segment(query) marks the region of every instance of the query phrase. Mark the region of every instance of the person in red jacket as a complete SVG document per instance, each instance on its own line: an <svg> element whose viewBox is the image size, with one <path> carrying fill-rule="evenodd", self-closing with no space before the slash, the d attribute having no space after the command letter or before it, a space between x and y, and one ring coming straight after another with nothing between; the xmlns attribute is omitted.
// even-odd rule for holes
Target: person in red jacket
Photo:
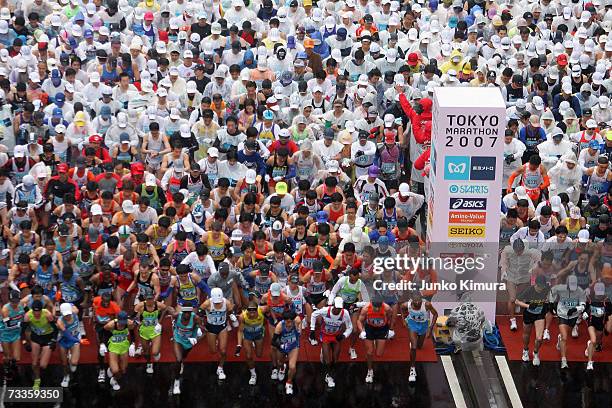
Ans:
<svg viewBox="0 0 612 408"><path fill-rule="evenodd" d="M103 139L101 135L97 134L94 134L89 137L88 141L89 143L89 147L95 148L95 157L99 159L104 163L111 163L112 159L107 149L101 146ZM82 156L87 156L86 151L87 146L82 149Z"/></svg>
<svg viewBox="0 0 612 408"><path fill-rule="evenodd" d="M43 196L52 203L52 207L53 209L62 204L65 195L68 194L73 195L77 202L80 198L80 191L76 182L72 179L68 177L68 164L62 163L57 166L57 175L50 178L44 190Z"/></svg>

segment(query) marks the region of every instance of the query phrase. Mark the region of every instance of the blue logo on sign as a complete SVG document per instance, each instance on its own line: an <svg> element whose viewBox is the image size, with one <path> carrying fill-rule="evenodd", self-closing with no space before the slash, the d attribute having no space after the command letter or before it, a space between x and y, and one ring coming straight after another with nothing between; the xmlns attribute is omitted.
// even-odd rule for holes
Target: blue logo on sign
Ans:
<svg viewBox="0 0 612 408"><path fill-rule="evenodd" d="M470 176L470 160L469 156L446 156L444 164L444 180L469 180Z"/></svg>
<svg viewBox="0 0 612 408"><path fill-rule="evenodd" d="M471 159L470 172L469 178L472 180L495 180L496 161L496 157L489 157L473 156Z"/></svg>

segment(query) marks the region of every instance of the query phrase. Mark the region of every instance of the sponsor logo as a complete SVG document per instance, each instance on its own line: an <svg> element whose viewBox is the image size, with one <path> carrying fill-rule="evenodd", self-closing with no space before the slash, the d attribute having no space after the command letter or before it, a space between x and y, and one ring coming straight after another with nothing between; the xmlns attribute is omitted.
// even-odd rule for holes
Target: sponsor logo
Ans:
<svg viewBox="0 0 612 408"><path fill-rule="evenodd" d="M448 222L452 224L484 224L486 221L486 212L482 211L482 212L465 211L467 212L459 211L450 211L449 214Z"/></svg>
<svg viewBox="0 0 612 408"><path fill-rule="evenodd" d="M470 157L466 156L446 156L444 162L444 180L469 180Z"/></svg>
<svg viewBox="0 0 612 408"><path fill-rule="evenodd" d="M454 194L482 195L487 195L489 192L489 186L484 184L449 184L449 193Z"/></svg>
<svg viewBox="0 0 612 408"><path fill-rule="evenodd" d="M482 210L486 209L487 198L458 198L452 197L450 200L449 208L453 210Z"/></svg>
<svg viewBox="0 0 612 408"><path fill-rule="evenodd" d="M470 170L470 174L469 176L470 180L495 180L496 161L496 157L490 157L474 156L471 157Z"/></svg>
<svg viewBox="0 0 612 408"><path fill-rule="evenodd" d="M486 229L484 225L479 225L477 226L448 226L448 238L484 238Z"/></svg>

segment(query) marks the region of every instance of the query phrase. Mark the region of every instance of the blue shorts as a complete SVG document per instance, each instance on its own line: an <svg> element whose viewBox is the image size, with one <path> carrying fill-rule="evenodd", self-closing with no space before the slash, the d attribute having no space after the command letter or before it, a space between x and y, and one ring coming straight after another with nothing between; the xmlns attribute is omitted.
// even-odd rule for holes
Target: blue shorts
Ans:
<svg viewBox="0 0 612 408"><path fill-rule="evenodd" d="M292 351L295 349L299 348L299 342L293 342L289 343L281 343L281 350L280 350L283 354L287 355Z"/></svg>
<svg viewBox="0 0 612 408"><path fill-rule="evenodd" d="M198 299L186 300L179 298L177 301L178 304L183 307L190 307L197 308L199 305Z"/></svg>
<svg viewBox="0 0 612 408"><path fill-rule="evenodd" d="M429 321L419 322L417 322L413 320L407 318L406 320L409 330L415 333L419 336L425 335L429 327Z"/></svg>
<svg viewBox="0 0 612 408"><path fill-rule="evenodd" d="M3 329L1 330L0 331L0 342L5 343L12 343L18 341L21 337L21 330L9 330Z"/></svg>
<svg viewBox="0 0 612 408"><path fill-rule="evenodd" d="M73 340L68 340L67 338L61 337L58 343L62 348L68 350L70 349L77 344L79 344L79 342L71 341Z"/></svg>
<svg viewBox="0 0 612 408"><path fill-rule="evenodd" d="M258 341L263 339L264 337L264 330L262 326L261 330L253 331L244 331L243 334L245 340L252 341Z"/></svg>
<svg viewBox="0 0 612 408"><path fill-rule="evenodd" d="M189 350L193 347L190 341L189 340L178 336L174 336L174 341L180 345L181 345L183 349L188 350Z"/></svg>

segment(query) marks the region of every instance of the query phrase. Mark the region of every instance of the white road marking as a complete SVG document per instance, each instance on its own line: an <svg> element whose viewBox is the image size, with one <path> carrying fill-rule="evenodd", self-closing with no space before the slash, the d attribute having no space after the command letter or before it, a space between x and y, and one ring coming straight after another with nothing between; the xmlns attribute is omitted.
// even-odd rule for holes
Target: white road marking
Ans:
<svg viewBox="0 0 612 408"><path fill-rule="evenodd" d="M513 408L522 408L523 406L521 401L515 384L512 377L511 372L506 360L505 356L497 355L495 357L505 386Z"/></svg>
<svg viewBox="0 0 612 408"><path fill-rule="evenodd" d="M455 404L457 408L467 408L467 407L459 382L451 357L442 355L441 359L451 391Z"/></svg>

